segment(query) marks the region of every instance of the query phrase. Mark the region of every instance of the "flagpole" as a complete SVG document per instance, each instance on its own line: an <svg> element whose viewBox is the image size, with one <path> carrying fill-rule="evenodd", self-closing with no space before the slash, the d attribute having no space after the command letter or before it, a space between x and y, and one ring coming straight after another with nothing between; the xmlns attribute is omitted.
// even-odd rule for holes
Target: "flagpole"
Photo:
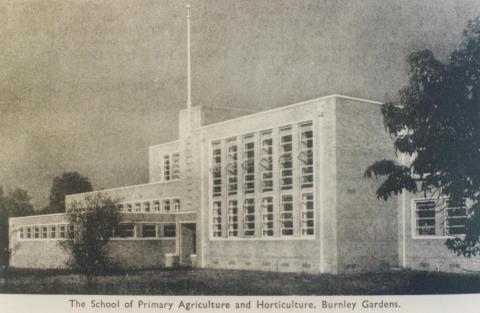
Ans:
<svg viewBox="0 0 480 313"><path fill-rule="evenodd" d="M191 129L192 124L191 117L192 104L191 101L191 66L190 45L190 8L191 8L190 4L187 4L186 9L187 7L187 119L188 125L187 125L189 132Z"/></svg>

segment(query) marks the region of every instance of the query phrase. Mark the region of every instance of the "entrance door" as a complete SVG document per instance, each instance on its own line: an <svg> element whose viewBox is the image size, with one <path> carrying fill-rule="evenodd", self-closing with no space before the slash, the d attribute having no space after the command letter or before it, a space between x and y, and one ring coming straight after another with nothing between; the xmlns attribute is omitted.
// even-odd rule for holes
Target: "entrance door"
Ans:
<svg viewBox="0 0 480 313"><path fill-rule="evenodd" d="M192 265L191 255L196 253L196 224L192 223L181 224L181 235L180 242L181 240L180 253L180 263L183 265Z"/></svg>

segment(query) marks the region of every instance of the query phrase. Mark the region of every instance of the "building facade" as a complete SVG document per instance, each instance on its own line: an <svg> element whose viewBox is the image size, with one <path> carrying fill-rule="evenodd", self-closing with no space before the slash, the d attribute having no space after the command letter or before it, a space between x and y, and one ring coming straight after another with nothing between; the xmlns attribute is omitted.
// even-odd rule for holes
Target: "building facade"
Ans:
<svg viewBox="0 0 480 313"><path fill-rule="evenodd" d="M81 204L89 196L101 193L117 201L122 215L122 226L108 245L110 255L121 266L127 268L157 268L176 264L213 268L322 273L386 270L399 267L430 270L458 271L479 269L479 260L459 258L447 251L443 243L447 237L461 235L464 230L465 207L455 208L437 209L440 204L405 193L388 201L378 200L375 193L380 181L364 179L363 174L367 166L378 160L395 158L392 140L384 130L379 103L345 96L333 95L266 111L253 113L240 110L197 106L179 113L179 140L149 147L149 183L66 196L66 208ZM58 243L67 236L67 213L10 219L11 265L15 267L64 267L67 256Z"/></svg>

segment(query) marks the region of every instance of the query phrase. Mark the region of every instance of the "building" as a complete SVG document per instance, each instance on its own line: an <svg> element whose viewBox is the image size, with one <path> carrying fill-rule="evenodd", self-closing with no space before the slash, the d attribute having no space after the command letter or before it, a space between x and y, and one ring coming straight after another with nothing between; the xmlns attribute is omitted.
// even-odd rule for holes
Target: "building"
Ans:
<svg viewBox="0 0 480 313"><path fill-rule="evenodd" d="M379 103L345 96L333 95L252 114L241 110L198 106L179 112L179 140L152 146L149 150L149 180L147 184L123 187L66 197L67 208L93 194L101 192L118 201L123 218L122 229L109 244L109 254L125 268L151 268L169 266L172 259L181 264L212 268L328 273L384 270L396 268L454 271L479 269L479 260L458 258L444 247L445 237L460 235L464 230L465 207L437 210L439 203L404 193L387 201L377 200L375 194L379 181L365 179L363 175L367 166L381 158L395 158L391 139L384 130ZM64 267L67 256L57 243L66 236L66 214L10 218L11 265L15 267L49 268Z"/></svg>

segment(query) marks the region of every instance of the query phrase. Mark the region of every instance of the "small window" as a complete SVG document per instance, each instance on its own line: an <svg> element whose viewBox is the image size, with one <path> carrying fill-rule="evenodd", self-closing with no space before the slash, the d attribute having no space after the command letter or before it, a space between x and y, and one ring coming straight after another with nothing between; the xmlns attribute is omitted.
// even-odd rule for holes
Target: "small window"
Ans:
<svg viewBox="0 0 480 313"><path fill-rule="evenodd" d="M228 236L231 237L237 237L238 235L238 201L235 199L233 199L228 201Z"/></svg>
<svg viewBox="0 0 480 313"><path fill-rule="evenodd" d="M34 227L34 239L40 239L40 228L38 227Z"/></svg>
<svg viewBox="0 0 480 313"><path fill-rule="evenodd" d="M20 239L24 239L24 229L23 227L19 227L18 230L18 238Z"/></svg>
<svg viewBox="0 0 480 313"><path fill-rule="evenodd" d="M133 210L133 205L130 203L129 202L126 206L126 211L128 212L132 212Z"/></svg>
<svg viewBox="0 0 480 313"><path fill-rule="evenodd" d="M213 229L213 237L222 237L222 202L220 201L214 201L213 204L213 225L212 223Z"/></svg>
<svg viewBox="0 0 480 313"><path fill-rule="evenodd" d="M144 202L143 206L144 208L144 212L148 212L146 213L150 212L150 202Z"/></svg>
<svg viewBox="0 0 480 313"><path fill-rule="evenodd" d="M292 195L282 195L281 198L281 210L280 214L281 230L281 235L284 236L291 236L294 234L293 215L293 199Z"/></svg>
<svg viewBox="0 0 480 313"><path fill-rule="evenodd" d="M156 225L154 224L143 224L142 236L145 238L155 238L156 236Z"/></svg>
<svg viewBox="0 0 480 313"><path fill-rule="evenodd" d="M178 153L173 153L172 156L172 179L180 179L180 154Z"/></svg>
<svg viewBox="0 0 480 313"><path fill-rule="evenodd" d="M135 203L135 212L141 212L141 203Z"/></svg>
<svg viewBox="0 0 480 313"><path fill-rule="evenodd" d="M135 237L135 225L133 224L120 224L117 230L117 237L122 238L131 238Z"/></svg>
<svg viewBox="0 0 480 313"><path fill-rule="evenodd" d="M33 228L29 227L24 228L26 229L26 239L31 239L32 237L32 229Z"/></svg>
<svg viewBox="0 0 480 313"><path fill-rule="evenodd" d="M51 226L50 229L50 238L56 238L56 233L57 229L56 226Z"/></svg>
<svg viewBox="0 0 480 313"><path fill-rule="evenodd" d="M43 239L47 239L48 237L48 228L47 226L43 226L42 229L42 237Z"/></svg>
<svg viewBox="0 0 480 313"><path fill-rule="evenodd" d="M269 237L274 235L274 219L273 202L273 198L269 196L270 197L264 197L262 200L262 235L265 237Z"/></svg>
<svg viewBox="0 0 480 313"><path fill-rule="evenodd" d="M163 203L163 211L166 213L170 213L170 200L164 200Z"/></svg>
<svg viewBox="0 0 480 313"><path fill-rule="evenodd" d="M122 204L118 204L118 210L121 212L125 211L124 210L124 205Z"/></svg>
<svg viewBox="0 0 480 313"><path fill-rule="evenodd" d="M180 199L175 199L173 200L174 212L179 212L180 210Z"/></svg>
<svg viewBox="0 0 480 313"><path fill-rule="evenodd" d="M244 201L243 210L244 208L244 236L254 236L255 234L255 200L252 198L245 198Z"/></svg>
<svg viewBox="0 0 480 313"><path fill-rule="evenodd" d="M60 225L59 228L59 238L65 238L66 236L66 226L64 225Z"/></svg>
<svg viewBox="0 0 480 313"><path fill-rule="evenodd" d="M153 206L153 211L156 212L160 212L160 201L154 201Z"/></svg>
<svg viewBox="0 0 480 313"><path fill-rule="evenodd" d="M176 237L176 225L174 224L164 224L164 228L163 226L164 231L163 233L164 237Z"/></svg>
<svg viewBox="0 0 480 313"><path fill-rule="evenodd" d="M170 181L171 178L170 173L170 156L168 155L164 155L163 162L163 167L164 181Z"/></svg>

